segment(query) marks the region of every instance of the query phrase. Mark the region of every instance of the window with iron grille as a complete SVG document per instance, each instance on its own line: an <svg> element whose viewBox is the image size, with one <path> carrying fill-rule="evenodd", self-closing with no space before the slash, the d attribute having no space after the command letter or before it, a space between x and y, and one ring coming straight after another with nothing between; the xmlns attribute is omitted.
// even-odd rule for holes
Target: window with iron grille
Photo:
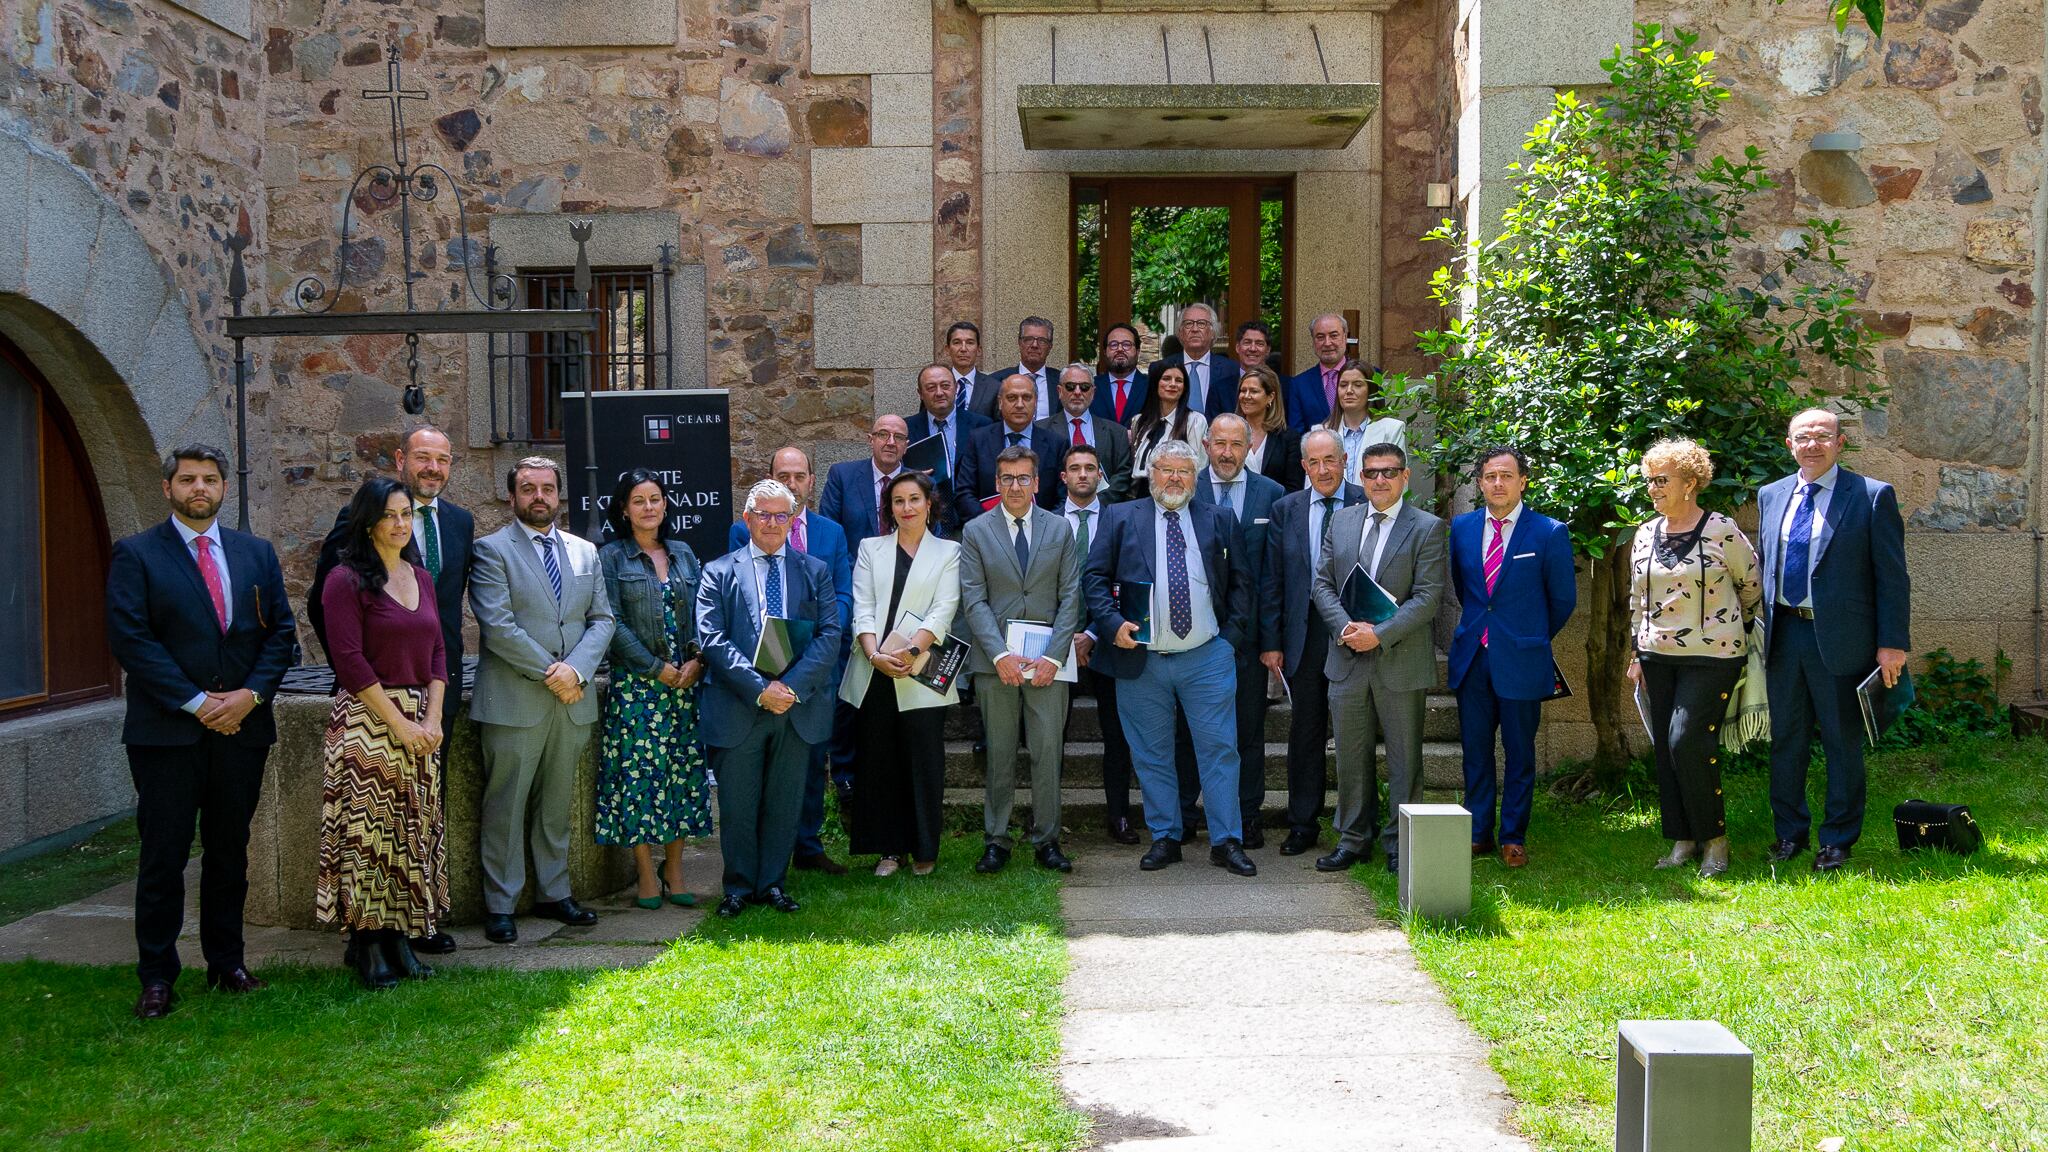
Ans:
<svg viewBox="0 0 2048 1152"><path fill-rule="evenodd" d="M601 319L594 341L583 333L533 333L524 337L526 441L559 443L563 438L562 393L581 393L587 379L595 379L595 390L641 390L661 386L663 360L668 354L665 303L656 296L655 283L659 275L652 267L592 269L592 295ZM584 307L575 290L573 269L532 270L521 275L525 308L564 309Z"/></svg>

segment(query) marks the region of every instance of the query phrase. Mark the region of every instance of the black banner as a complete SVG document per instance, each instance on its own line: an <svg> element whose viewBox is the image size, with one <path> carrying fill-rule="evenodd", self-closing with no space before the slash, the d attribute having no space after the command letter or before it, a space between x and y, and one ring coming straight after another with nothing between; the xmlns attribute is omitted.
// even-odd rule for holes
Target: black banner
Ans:
<svg viewBox="0 0 2048 1152"><path fill-rule="evenodd" d="M730 495L732 487L728 391L721 389L688 390L600 391L590 396L598 470L594 493L586 461L585 402L583 394L566 392L562 395L568 490L565 502L571 530L601 543L612 537L602 518L619 476L640 466L655 472L666 492L670 512L669 535L688 544L703 563L724 554L732 513ZM598 513L593 531L593 506Z"/></svg>

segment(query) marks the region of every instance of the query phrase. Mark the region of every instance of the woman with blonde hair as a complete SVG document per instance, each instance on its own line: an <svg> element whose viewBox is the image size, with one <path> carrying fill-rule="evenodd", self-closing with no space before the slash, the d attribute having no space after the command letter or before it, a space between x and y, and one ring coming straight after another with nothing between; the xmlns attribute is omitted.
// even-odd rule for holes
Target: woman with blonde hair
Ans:
<svg viewBox="0 0 2048 1152"><path fill-rule="evenodd" d="M1281 381L1273 370L1261 364L1245 368L1239 384L1237 412L1248 425L1251 443L1244 468L1272 479L1289 492L1301 488L1304 482L1299 437L1288 427Z"/></svg>
<svg viewBox="0 0 2048 1152"><path fill-rule="evenodd" d="M1699 855L1702 878L1725 874L1730 858L1719 762L1719 729L1744 666L1749 622L1756 618L1762 599L1761 572L1753 546L1729 517L1702 509L1698 499L1715 472L1708 451L1689 439L1665 439L1651 446L1640 463L1657 515L1637 529L1632 547L1630 613L1635 660L1628 667L1628 678L1643 689L1656 769L1663 832L1674 844L1656 868L1678 868Z"/></svg>

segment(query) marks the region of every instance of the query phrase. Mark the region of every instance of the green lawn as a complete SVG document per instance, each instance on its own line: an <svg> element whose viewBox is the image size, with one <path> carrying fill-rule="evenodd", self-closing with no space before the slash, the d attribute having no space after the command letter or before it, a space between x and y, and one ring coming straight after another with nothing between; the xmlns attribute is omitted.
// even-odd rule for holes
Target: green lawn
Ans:
<svg viewBox="0 0 2048 1152"><path fill-rule="evenodd" d="M1017 867L994 879L970 873L980 837L949 839L936 877L802 879L803 912L789 917L758 909L729 924L714 919L646 968L600 972L519 974L454 971L383 994L363 994L341 970L265 969L271 990L245 999L204 994L188 971L182 1004L166 1021L144 1027L128 1015L135 987L129 967L0 966L0 1148L363 1149L1051 1149L1077 1146L1087 1122L1065 1108L1056 1086L1060 982L1066 963L1053 876Z"/></svg>
<svg viewBox="0 0 2048 1152"><path fill-rule="evenodd" d="M0 866L0 926L42 910L62 906L134 878L139 849L133 818L116 821L87 839L69 847Z"/></svg>
<svg viewBox="0 0 2048 1152"><path fill-rule="evenodd" d="M1466 927L1410 925L1416 952L1462 1014L1494 1045L1492 1060L1519 1103L1515 1122L1543 1150L1611 1149L1616 1022L1634 1017L1720 1020L1756 1052L1755 1129L1758 1149L1813 1149L1826 1137L1844 1137L1843 1152L2048 1149L2048 804L2048 744L1982 741L1873 757L1866 832L1845 876L1815 879L1808 855L1775 877L1761 854L1772 838L1762 773L1730 778L1727 784L1736 867L1718 882L1648 868L1664 848L1653 805L1607 809L1540 798L1531 830L1532 865L1512 875L1495 860L1475 865L1475 914ZM1966 802L1988 834L1987 850L1968 860L1933 854L1908 858L1897 852L1888 813L1907 797ZM1393 878L1376 868L1359 870L1384 906L1393 906Z"/></svg>

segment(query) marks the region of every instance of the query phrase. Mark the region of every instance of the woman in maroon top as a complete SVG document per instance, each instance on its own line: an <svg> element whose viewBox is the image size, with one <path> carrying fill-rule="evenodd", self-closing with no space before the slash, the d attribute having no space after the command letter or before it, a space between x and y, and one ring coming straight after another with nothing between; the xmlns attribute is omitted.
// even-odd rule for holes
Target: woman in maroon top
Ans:
<svg viewBox="0 0 2048 1152"><path fill-rule="evenodd" d="M392 988L400 975L418 978L433 974L411 949L408 939L436 933L438 910L448 905L440 774L437 769L447 675L445 648L431 578L420 565L412 534L412 501L403 485L378 476L367 481L350 502L341 562L322 587L329 657L339 689L325 735L320 854L315 896L318 921L343 923L351 932L347 956L366 988Z"/></svg>

